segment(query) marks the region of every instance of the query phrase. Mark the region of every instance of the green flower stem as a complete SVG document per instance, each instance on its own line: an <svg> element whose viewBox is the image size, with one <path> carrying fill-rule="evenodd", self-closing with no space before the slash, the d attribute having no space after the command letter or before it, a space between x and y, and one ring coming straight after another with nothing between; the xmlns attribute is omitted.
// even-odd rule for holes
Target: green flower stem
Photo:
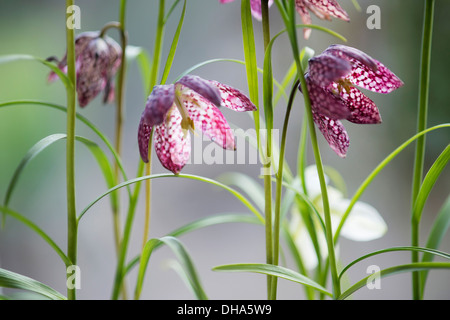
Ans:
<svg viewBox="0 0 450 320"><path fill-rule="evenodd" d="M278 171L276 177L276 190L275 207L274 224L274 228L273 241L274 239L273 264L278 265L279 261L280 223L281 217L280 217L282 193L283 179L283 173L286 143L288 123L293 103L297 90L299 83L298 79L294 84L292 88L288 103L284 121L282 135L280 144L279 159ZM277 277L274 277L272 284L272 288L271 297L276 300L277 288Z"/></svg>
<svg viewBox="0 0 450 320"><path fill-rule="evenodd" d="M272 214L272 184L270 172L271 171L272 141L272 134L271 130L273 127L273 118L265 114L267 134L265 159L263 168L264 172L264 183L265 205L265 229L266 251L266 264L273 264L273 237ZM268 0L261 1L263 34L264 44L264 50L265 54L270 41L270 29ZM274 299L274 293L277 289L272 289L273 284L277 285L275 277L267 275L267 287L268 299ZM265 105L270 102L264 101ZM265 112L267 113L267 109L265 106ZM265 73L263 77L267 76Z"/></svg>
<svg viewBox="0 0 450 320"><path fill-rule="evenodd" d="M145 192L145 197L146 201L145 208L146 215L145 213L144 229L142 243L142 248L144 248L147 242L149 237L150 219L150 213L151 209L150 205L151 201L151 180L146 180L145 187L146 185ZM146 175L151 175L152 157L152 147L153 143L152 139L153 135L153 128L150 136L148 152L148 163L145 165Z"/></svg>
<svg viewBox="0 0 450 320"><path fill-rule="evenodd" d="M116 271L112 295L112 300L117 300L119 297L119 292L123 282L125 274L125 263L132 226L134 219L137 203L139 197L141 182L138 182L134 190L128 210L124 228L123 238L120 245L120 249ZM148 92L149 95L156 84L159 71L165 22L165 0L160 0L156 35L153 59L151 70ZM148 222L150 218L150 184L146 182L146 201L145 218ZM150 172L149 166L140 161L138 169L137 177L141 177L145 171ZM153 130L149 139L149 154L151 153L152 147L152 142ZM144 237L149 237L146 232L144 231ZM145 229L148 230L148 224Z"/></svg>
<svg viewBox="0 0 450 320"><path fill-rule="evenodd" d="M131 233L132 225L133 223L141 186L141 181L138 181L133 192L130 202L125 223L123 236L122 240L120 244L120 248L116 270L114 283L112 295L112 300L117 300L119 297L120 291L123 284L123 280L125 273L125 263L129 241ZM142 177L144 170L144 162L140 161L138 168L137 177ZM81 220L82 213L79 218Z"/></svg>
<svg viewBox="0 0 450 320"><path fill-rule="evenodd" d="M427 123L428 104L430 76L432 37L433 21L435 0L426 0L425 5L423 31L422 38L421 67L420 72L419 99L417 125L417 133L426 129ZM425 135L417 139L416 146L413 178L412 201L412 208L413 208L422 182L425 150ZM419 246L419 222L412 219L411 226L411 246ZM420 293L419 272L412 272L413 299L420 299ZM411 258L412 262L418 262L418 252L414 251Z"/></svg>
<svg viewBox="0 0 450 320"><path fill-rule="evenodd" d="M150 76L150 82L149 95L153 88L157 83L161 58L165 25L165 0L160 0L156 34L155 39L153 58L151 71ZM143 247L148 240L149 227L151 211L151 180L147 180L145 184L145 218L143 238ZM151 175L151 163L152 143L152 139L153 131L149 141L148 154L149 152L149 162L145 166L146 175Z"/></svg>
<svg viewBox="0 0 450 320"><path fill-rule="evenodd" d="M74 29L70 28L66 26L67 61L67 76L71 85L67 90L67 114L66 165L67 202L68 233L67 234L67 256L74 266L77 262L77 236L78 226L76 212L75 189L75 130L76 108L76 82L75 59L75 40ZM76 289L68 285L67 292L67 298L70 300L76 300ZM74 0L66 0L66 20L70 18L71 12L67 14L68 8L74 5ZM67 276L71 276L70 272Z"/></svg>
<svg viewBox="0 0 450 320"><path fill-rule="evenodd" d="M310 137L317 168L321 189L324 213L324 217L326 230L326 238L329 262L331 272L333 287L333 296L335 300L341 295L340 282L338 276L336 259L333 238L331 220L331 215L326 184L323 165L317 139L311 107L311 103L308 92L303 70L300 59L300 54L297 39L297 35L295 21L295 1L290 1L285 9L284 5L278 0L276 2L285 23L289 36L297 69L298 77L300 81L304 99L305 109L305 114L307 117Z"/></svg>

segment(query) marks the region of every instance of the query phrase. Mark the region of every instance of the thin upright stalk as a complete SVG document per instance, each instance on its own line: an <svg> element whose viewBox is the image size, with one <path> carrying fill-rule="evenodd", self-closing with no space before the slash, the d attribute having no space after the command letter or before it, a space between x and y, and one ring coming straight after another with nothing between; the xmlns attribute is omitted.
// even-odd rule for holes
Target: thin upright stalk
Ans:
<svg viewBox="0 0 450 320"><path fill-rule="evenodd" d="M321 188L324 214L326 242L327 242L328 256L332 279L333 286L333 298L336 299L340 296L341 291L337 268L331 221L331 215L323 164L317 139L311 105L306 82L300 59L300 53L298 45L295 21L295 2L293 1L289 2L286 7L278 0L276 2L287 28L295 62L297 67L297 74L300 81L304 99L305 109L311 142Z"/></svg>
<svg viewBox="0 0 450 320"><path fill-rule="evenodd" d="M145 248L144 247L147 242L149 237L150 221L150 216L151 206L150 208L151 200L151 185L150 180L147 180L146 183L145 197L146 201L146 205L145 212L146 212L144 224L144 230L142 242L142 248ZM148 158L149 160L145 167L146 173L144 174L148 176L151 175L152 159L152 140L150 140L149 143L149 147ZM151 135L152 137L153 135L153 131Z"/></svg>
<svg viewBox="0 0 450 320"><path fill-rule="evenodd" d="M431 60L432 36L435 0L425 0L425 6L422 39L419 92L419 97L417 123L417 133L426 129L427 125L428 104ZM413 176L412 203L411 207L414 208L415 203L423 178L423 172L425 148L425 136L421 136L416 142L415 159ZM412 246L419 246L419 221L414 220L414 215L412 215L411 228L411 242ZM420 291L419 272L412 272L413 299L420 299ZM418 261L418 252L413 251L411 259L413 263Z"/></svg>
<svg viewBox="0 0 450 320"><path fill-rule="evenodd" d="M265 116L266 120L267 137L266 138L266 148L264 166L264 182L265 204L265 229L266 251L266 264L273 264L273 238L272 215L272 182L270 173L271 169L272 145L272 132L273 124L268 122L274 120L266 114ZM269 11L268 0L261 0L262 16L263 35L264 43L264 52L265 54L270 41L270 32ZM268 299L274 299L272 286L274 281L272 276L267 276L267 289ZM270 102L264 101L265 105ZM267 113L267 108L264 109Z"/></svg>
<svg viewBox="0 0 450 320"><path fill-rule="evenodd" d="M279 159L278 171L276 177L276 188L274 224L273 243L274 241L273 260L273 264L278 266L279 260L280 225L281 217L281 203L282 193L283 173L285 153L286 142L287 136L287 131L289 119L295 95L298 89L299 81L297 80L294 84L291 92L287 106L283 127L282 135L280 144ZM277 277L274 277L272 284L272 288L271 297L276 300L277 288Z"/></svg>
<svg viewBox="0 0 450 320"><path fill-rule="evenodd" d="M66 26L67 63L67 76L71 85L67 90L67 121L66 156L67 212L68 231L67 236L67 255L73 266L77 264L77 232L78 226L76 212L75 189L75 130L76 108L76 82L75 59L75 40L74 29L67 25ZM67 282L67 298L70 300L76 300L76 288ZM66 0L66 20L67 22L72 13L69 8L74 5L74 0ZM73 275L68 273L68 277Z"/></svg>
<svg viewBox="0 0 450 320"><path fill-rule="evenodd" d="M126 217L123 236L120 246L119 254L117 263L112 295L112 300L118 300L120 292L123 282L124 273L125 269L125 261L128 249L129 240L130 240L132 226L134 218L140 191L141 184L139 181L136 185L131 198L128 210ZM138 169L137 176L138 177L142 176L144 171L144 162L140 160Z"/></svg>
<svg viewBox="0 0 450 320"><path fill-rule="evenodd" d="M159 8L155 40L154 47L153 58L150 76L150 84L149 93L152 91L153 87L157 84L161 59L164 32L165 28L165 0L159 0ZM143 247L148 239L149 230L150 226L151 204L151 180L147 180L145 183L145 218L143 238ZM152 138L149 141L149 162L145 165L145 169L146 175L151 175L151 162L152 142Z"/></svg>

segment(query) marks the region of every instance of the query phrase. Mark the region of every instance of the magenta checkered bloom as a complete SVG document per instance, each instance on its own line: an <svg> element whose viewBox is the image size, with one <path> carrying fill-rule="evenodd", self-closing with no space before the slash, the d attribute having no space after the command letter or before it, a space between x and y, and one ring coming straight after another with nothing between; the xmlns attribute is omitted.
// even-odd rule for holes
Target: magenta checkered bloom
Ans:
<svg viewBox="0 0 450 320"><path fill-rule="evenodd" d="M252 14L257 20L261 20L262 18L261 0L250 0L250 3ZM219 0L219 2L223 4L235 1L236 0ZM273 0L269 0L269 7L273 4Z"/></svg>
<svg viewBox="0 0 450 320"><path fill-rule="evenodd" d="M240 112L257 110L255 105L240 91L227 85L214 81L205 80L197 76L188 75L182 78L174 84L155 86L147 101L146 106L142 114L138 130L138 141L141 159L148 163L148 149L151 132L154 127L154 144L156 153L162 165L167 169L176 174L180 172L189 159L191 150L191 145L189 131L193 131L197 128L207 137L225 149L235 150L235 142L233 133L227 121L219 109L222 106Z"/></svg>
<svg viewBox="0 0 450 320"><path fill-rule="evenodd" d="M78 35L75 41L75 50L76 68L77 94L80 107L84 107L90 102L102 91L104 91L103 103L109 103L114 100L114 77L121 63L122 49L116 41L107 36L100 37L100 32L85 32ZM58 68L67 73L66 55L62 60L58 62ZM47 79L51 82L59 77L52 71Z"/></svg>
<svg viewBox="0 0 450 320"><path fill-rule="evenodd" d="M331 20L331 16L346 21L350 21L349 17L345 10L343 10L336 0L295 0L296 9L300 16L304 24L311 24L312 20L309 11L313 12L318 18L325 20ZM308 39L311 33L311 28L304 28L304 38Z"/></svg>
<svg viewBox="0 0 450 320"><path fill-rule="evenodd" d="M319 55L310 59L305 79L307 84L314 121L328 142L331 148L341 157L345 157L349 146L349 137L340 120L345 119L356 124L376 124L381 122L379 111L374 102L354 86L358 86L371 91L386 94L391 92L402 86L403 82L391 71L381 63L358 49L342 45L332 45Z"/></svg>

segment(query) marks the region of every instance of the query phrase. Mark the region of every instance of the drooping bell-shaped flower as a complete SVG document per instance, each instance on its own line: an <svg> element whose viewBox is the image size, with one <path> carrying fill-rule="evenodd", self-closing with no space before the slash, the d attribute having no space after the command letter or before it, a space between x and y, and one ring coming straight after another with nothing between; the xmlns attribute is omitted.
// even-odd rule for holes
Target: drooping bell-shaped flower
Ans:
<svg viewBox="0 0 450 320"><path fill-rule="evenodd" d="M343 226L340 235L349 240L362 242L371 241L381 238L387 231L387 225L382 217L374 207L358 200L354 205ZM305 267L310 270L316 267L318 263L318 259L315 246L311 239L307 226L299 212L294 210L291 217L289 225L289 231L300 254ZM341 191L329 185L329 177L326 176L327 190L330 206L331 221L334 236L336 230L342 219L351 201L345 198ZM309 199L323 219L323 206L321 190L316 166L308 166L305 170L305 183ZM317 242L323 259L327 258L327 247L325 233L322 225L317 217L313 214L312 218L313 224L317 238Z"/></svg>
<svg viewBox="0 0 450 320"><path fill-rule="evenodd" d="M144 162L148 162L148 149L151 132L154 127L154 144L156 153L162 165L177 175L189 160L191 148L189 131L193 131L197 128L207 137L225 149L235 150L235 142L233 133L227 121L219 109L222 106L238 112L257 110L255 105L240 91L229 86L218 82L205 80L197 76L188 75L183 77L174 84L155 86L147 101L146 106L142 114L138 130L138 141L141 158Z"/></svg>
<svg viewBox="0 0 450 320"><path fill-rule="evenodd" d="M331 20L331 17L339 18L345 21L349 21L350 20L348 15L337 2L336 0L295 0L296 9L300 16L304 24L311 24L312 20L309 11L313 12L318 18L325 20ZM304 38L308 39L311 33L311 28L304 28Z"/></svg>
<svg viewBox="0 0 450 320"><path fill-rule="evenodd" d="M102 91L104 91L103 103L109 103L114 100L114 77L121 63L122 50L119 44L113 39L105 35L100 36L100 32L84 32L77 36L75 42L75 48L77 92L78 100L80 107L84 107ZM58 68L67 73L67 61L65 56L62 60L58 62ZM48 78L51 83L59 77L52 71Z"/></svg>
<svg viewBox="0 0 450 320"><path fill-rule="evenodd" d="M261 20L262 18L261 0L250 0L250 3L252 14L257 20ZM223 4L235 1L236 0L219 0L219 2ZM269 0L269 7L273 4L273 0Z"/></svg>
<svg viewBox="0 0 450 320"><path fill-rule="evenodd" d="M374 102L354 86L358 86L374 92L386 94L402 86L403 82L391 71L378 61L357 49L342 45L332 45L319 55L309 60L308 70L305 75L314 121L333 150L341 157L345 157L349 144L349 138L345 129L340 120L345 119L356 124L376 124L381 122L379 111Z"/></svg>

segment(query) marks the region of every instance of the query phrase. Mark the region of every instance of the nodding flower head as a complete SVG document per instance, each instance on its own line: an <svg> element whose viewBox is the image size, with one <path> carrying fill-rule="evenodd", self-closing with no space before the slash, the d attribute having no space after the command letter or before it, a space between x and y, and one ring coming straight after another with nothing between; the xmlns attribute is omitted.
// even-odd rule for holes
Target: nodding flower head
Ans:
<svg viewBox="0 0 450 320"><path fill-rule="evenodd" d="M331 17L339 18L345 21L349 21L350 20L345 10L343 10L336 0L295 0L296 9L300 16L304 24L311 24L312 20L309 11L313 12L318 18L325 20L331 20ZM304 28L304 38L308 39L311 33L311 28Z"/></svg>
<svg viewBox="0 0 450 320"><path fill-rule="evenodd" d="M250 0L250 3L252 14L257 20L261 20L262 18L261 0ZM234 0L219 0L221 4L232 2L236 0ZM269 0L269 7L273 4L273 0Z"/></svg>
<svg viewBox="0 0 450 320"><path fill-rule="evenodd" d="M342 45L332 45L319 55L309 60L308 70L305 75L314 121L327 140L331 148L341 157L345 157L349 144L349 139L347 133L340 120L345 119L356 124L376 124L381 122L379 111L374 102L354 86L358 86L374 92L387 94L402 86L403 82L391 71L381 63L358 49Z"/></svg>
<svg viewBox="0 0 450 320"><path fill-rule="evenodd" d="M147 101L146 106L142 114L138 130L138 143L141 157L144 162L148 162L149 142L152 130L154 130L154 143L157 156L164 167L176 174L180 172L189 159L190 155L190 138L189 131L194 131L197 127L206 136L223 148L233 150L235 149L235 142L233 133L227 121L219 109L222 106L239 112L256 110L255 105L240 91L229 86L215 81L209 81L196 76L188 75L183 77L174 84L155 86Z"/></svg>
<svg viewBox="0 0 450 320"><path fill-rule="evenodd" d="M109 103L114 100L114 77L121 63L122 49L116 41L106 35L100 36L100 32L85 32L78 35L75 42L76 75L78 100L80 107L84 107L102 91L104 91L103 103ZM62 60L58 62L58 68L67 73L67 57L65 56ZM52 71L48 78L51 83L59 77Z"/></svg>

